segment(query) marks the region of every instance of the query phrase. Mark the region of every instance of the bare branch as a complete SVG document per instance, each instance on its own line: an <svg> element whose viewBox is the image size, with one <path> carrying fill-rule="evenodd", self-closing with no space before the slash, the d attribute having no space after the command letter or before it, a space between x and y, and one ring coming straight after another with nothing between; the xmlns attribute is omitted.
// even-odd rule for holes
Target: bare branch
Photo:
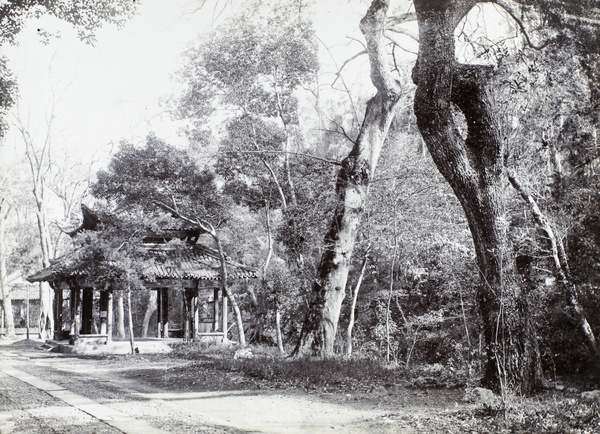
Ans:
<svg viewBox="0 0 600 434"><path fill-rule="evenodd" d="M417 21L417 17L416 12L408 12L406 13L401 15L388 17L386 21L386 24L388 27L406 23L409 22L415 22Z"/></svg>
<svg viewBox="0 0 600 434"><path fill-rule="evenodd" d="M553 41L552 39L545 41L542 45L537 45L533 44L523 23L510 6L502 1L498 0L491 0L490 2L499 6L515 21L526 40L529 47L538 51L543 49L552 43Z"/></svg>
<svg viewBox="0 0 600 434"><path fill-rule="evenodd" d="M385 32L387 37L389 38L388 34L392 32L406 36L410 38L416 42L420 42L419 41L418 35L408 29L400 28L387 28Z"/></svg>
<svg viewBox="0 0 600 434"><path fill-rule="evenodd" d="M418 55L418 52L412 51L404 47L401 41L393 34L388 30L384 31L384 36L391 41L394 45L395 46L403 50L404 51L414 55Z"/></svg>
<svg viewBox="0 0 600 434"><path fill-rule="evenodd" d="M358 119L359 119L356 106L352 97L352 95L342 75L341 74L341 70L338 66L336 61L329 47L316 35L317 40L322 44L327 51L331 59L336 67L338 71L337 77L331 85L333 87L338 77L341 81L346 93L348 96L352 109L354 122L358 125Z"/></svg>
<svg viewBox="0 0 600 434"><path fill-rule="evenodd" d="M335 73L336 77L335 79L330 86L334 87L333 86L339 77L340 78L342 70L343 70L345 66L357 58L363 55L367 55L368 54L366 50L362 50L349 58L343 62L343 63L339 68L336 74Z"/></svg>
<svg viewBox="0 0 600 434"><path fill-rule="evenodd" d="M337 122L333 120L330 121L336 125L336 126L341 132L345 138L353 144L356 145L356 140L353 140L347 133L343 126Z"/></svg>
<svg viewBox="0 0 600 434"><path fill-rule="evenodd" d="M362 46L365 51L367 50L367 47L364 42L356 38L350 36L346 36L346 38L350 40L358 43Z"/></svg>

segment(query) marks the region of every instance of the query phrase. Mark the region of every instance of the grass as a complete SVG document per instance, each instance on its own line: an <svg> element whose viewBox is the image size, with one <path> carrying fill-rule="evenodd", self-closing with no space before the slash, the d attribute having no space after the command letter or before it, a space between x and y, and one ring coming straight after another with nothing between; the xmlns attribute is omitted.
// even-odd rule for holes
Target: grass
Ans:
<svg viewBox="0 0 600 434"><path fill-rule="evenodd" d="M417 366L410 369L406 369L396 364L387 364L373 358L331 358L327 359L301 358L290 358L280 355L276 348L261 346L250 346L251 357L234 358L237 347L217 345L198 344L196 345L182 345L175 348L175 352L178 356L193 360L210 355L214 368L220 371L233 372L241 374L270 388L295 388L305 390L325 390L329 392L351 392L355 391L368 392L379 386L393 386L427 388L453 388L464 386L467 380L465 373L458 373L445 369L440 365Z"/></svg>
<svg viewBox="0 0 600 434"><path fill-rule="evenodd" d="M234 373L257 385L262 389L293 389L309 391L339 393L369 393L382 388L399 387L395 394L413 394L424 389L442 389L465 388L476 381L464 372L457 372L439 364L415 366L409 369L396 365L386 364L378 360L363 358L344 359L340 358L327 359L287 358L280 356L275 349L262 347L251 347L252 357L234 359L235 347L207 347L192 349L188 347L181 354L194 361L199 356L210 357L212 367L215 371ZM581 399L581 391L570 386L561 391L549 389L533 397L509 397L500 410L482 406L471 406L452 415L439 416L452 419L455 424L472 424L481 428L480 432L508 432L591 433L600 432L600 401ZM581 379L571 384L581 383Z"/></svg>
<svg viewBox="0 0 600 434"><path fill-rule="evenodd" d="M141 365L130 373L137 379L172 391L275 390L295 391L299 390L320 395L330 394L332 399L364 400L366 405L384 405L390 409L390 419L405 427L412 427L418 432L442 432L591 433L600 432L600 400L586 400L581 397L581 391L595 387L589 384L588 377L566 380L562 391L549 388L532 397L509 396L499 407L468 404L462 400L465 390L477 382L465 372L458 372L439 364L414 366L410 368L367 358L343 358L319 359L282 357L275 348L255 346L249 347L251 355L235 358L237 346L194 344L177 346L172 354L101 356L96 357L111 363ZM422 409L415 414L403 410L404 406ZM157 364L168 367L156 371Z"/></svg>

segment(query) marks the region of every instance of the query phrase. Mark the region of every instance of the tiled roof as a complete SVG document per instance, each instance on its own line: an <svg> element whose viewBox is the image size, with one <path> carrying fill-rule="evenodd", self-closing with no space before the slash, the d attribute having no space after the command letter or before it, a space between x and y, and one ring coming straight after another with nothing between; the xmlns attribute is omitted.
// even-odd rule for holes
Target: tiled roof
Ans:
<svg viewBox="0 0 600 434"><path fill-rule="evenodd" d="M76 264L76 258L74 254L67 254L51 261L51 265L27 277L28 282L38 282L59 280L61 278L71 277L85 274L82 270L78 268L78 264Z"/></svg>
<svg viewBox="0 0 600 434"><path fill-rule="evenodd" d="M176 249L166 244L148 245L148 251L154 259L144 273L149 281L157 279L182 279L219 280L220 262L216 251L205 246L196 244L187 249ZM79 275L83 277L86 273L82 266L78 264L74 254L69 254L55 260L50 266L28 277L27 280L31 282L48 281L54 281ZM258 272L254 269L227 259L228 278L233 279L254 278L258 277Z"/></svg>
<svg viewBox="0 0 600 434"><path fill-rule="evenodd" d="M168 248L168 245L160 245L149 248L149 251L155 259L153 264L147 269L146 273L150 278L159 279L188 279L211 280L218 280L220 271L220 261L218 258L218 253L214 250L202 245L195 245L190 249L179 251ZM228 277L232 279L254 278L258 277L257 271L249 267L239 264L234 263L227 258L227 265Z"/></svg>

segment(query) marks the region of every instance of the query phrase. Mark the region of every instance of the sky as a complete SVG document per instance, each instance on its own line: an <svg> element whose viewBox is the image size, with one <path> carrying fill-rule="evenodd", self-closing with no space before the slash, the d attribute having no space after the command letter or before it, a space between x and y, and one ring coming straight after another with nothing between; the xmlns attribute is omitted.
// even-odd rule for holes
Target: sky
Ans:
<svg viewBox="0 0 600 434"><path fill-rule="evenodd" d="M139 144L150 131L173 144L181 144L185 139L178 134L178 127L161 105L161 100L172 95L177 82L172 76L182 61L181 55L192 42L239 8L240 0L232 0L223 14L219 14L210 0L199 10L197 0L143 0L136 16L119 29L108 25L97 32L97 41L93 47L80 41L70 27L52 18L31 21L19 36L17 46L1 47L1 54L9 57L9 66L17 78L20 95L19 102L10 115L9 122L21 122L41 141L48 130L48 120L53 112L52 129L53 150L60 156L63 150L71 158L84 162L94 161L103 166L122 138ZM358 24L367 4L360 1L326 0L318 3L315 23L320 37L338 55L343 56L360 48L345 35L358 35ZM10 150L18 154L22 148L22 141L15 128L10 129L1 152L7 157ZM35 30L40 27L60 33L61 37L52 39L45 45ZM365 68L366 56L361 66Z"/></svg>
<svg viewBox="0 0 600 434"><path fill-rule="evenodd" d="M210 0L200 9L198 0L143 0L136 16L120 29L108 25L97 32L97 42L93 47L78 40L73 30L68 25L48 17L30 23L19 35L17 46L0 47L0 54L9 58L9 66L17 78L21 98L9 117L9 122L21 122L41 141L48 130L48 120L52 112L52 142L55 155L67 155L69 159L99 167L106 166L111 154L122 139L140 144L150 131L172 144L184 144L185 140L178 132L179 126L161 106L161 100L172 95L177 84L173 76L182 61L182 54L191 43L239 9L243 0L219 1L227 6L224 13L218 15L215 5L216 0ZM370 2L363 0L317 0L315 10L314 25L320 42L320 57L323 71L335 71L345 60L362 50L359 22ZM368 58L362 55L345 70L349 86L362 87L361 92L373 92L369 80ZM0 150L3 158L24 153L22 141L16 129L11 128ZM61 36L44 44L36 30L41 27L47 30L60 32ZM325 82L333 80L334 75L325 73L320 80Z"/></svg>

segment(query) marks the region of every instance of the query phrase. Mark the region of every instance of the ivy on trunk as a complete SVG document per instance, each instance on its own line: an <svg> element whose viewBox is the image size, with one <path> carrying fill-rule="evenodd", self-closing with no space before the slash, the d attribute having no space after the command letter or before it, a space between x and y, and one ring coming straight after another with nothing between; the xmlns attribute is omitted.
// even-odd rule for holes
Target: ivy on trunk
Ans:
<svg viewBox="0 0 600 434"><path fill-rule="evenodd" d="M451 0L437 1L415 0L415 6L419 28L419 57L413 72L413 80L417 86L414 105L418 126L437 167L453 189L465 212L473 239L481 281L477 291L477 300L486 347L486 360L482 381L485 386L496 390L512 388L525 392L531 391L539 386L541 381L540 357L534 327L529 313L526 290L515 270L513 253L508 241L506 212L504 208L506 180L504 173L505 144L498 126L489 91L492 67L460 64L455 60L454 29L476 3L469 0ZM457 108L464 117L467 127L466 137L461 136L458 124Z"/></svg>

